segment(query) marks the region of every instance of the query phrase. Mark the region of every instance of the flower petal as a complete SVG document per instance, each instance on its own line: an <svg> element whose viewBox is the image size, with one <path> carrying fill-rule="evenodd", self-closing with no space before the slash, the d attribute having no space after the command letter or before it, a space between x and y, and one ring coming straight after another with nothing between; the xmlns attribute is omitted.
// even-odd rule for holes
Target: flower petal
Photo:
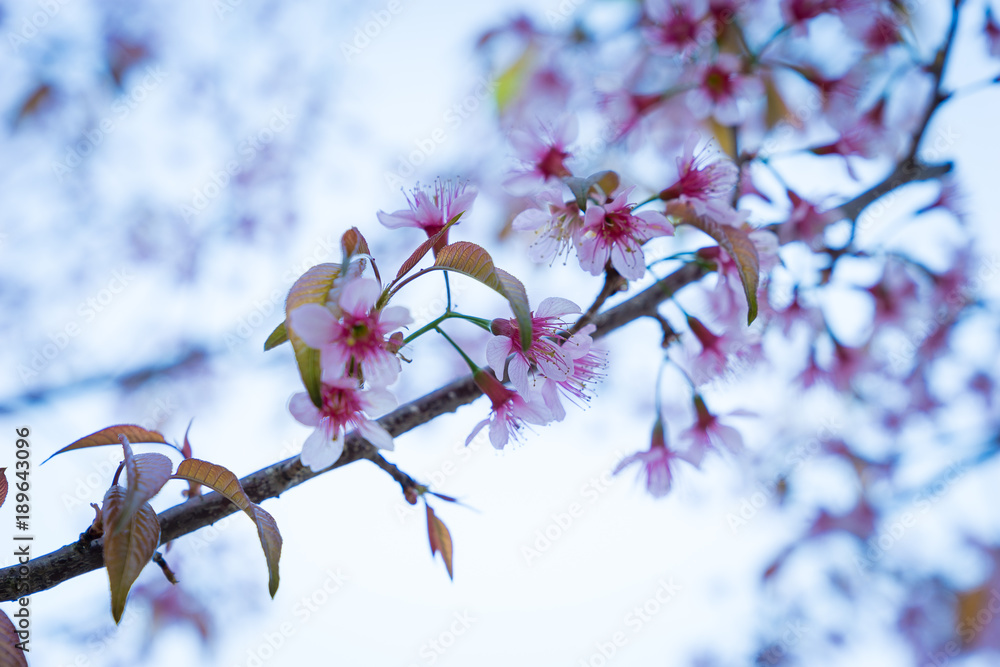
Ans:
<svg viewBox="0 0 1000 667"><path fill-rule="evenodd" d="M370 443L379 449L394 450L394 443L390 434L380 425L376 422L369 420L365 420L358 426L358 432Z"/></svg>
<svg viewBox="0 0 1000 667"><path fill-rule="evenodd" d="M325 469L337 461L343 452L344 444L342 433L336 439L330 440L322 429L316 429L305 441L300 457L301 463L315 472Z"/></svg>
<svg viewBox="0 0 1000 667"><path fill-rule="evenodd" d="M318 350L332 341L336 320L331 312L324 306L317 304L306 304L293 310L288 316L289 324L293 332L297 335L310 347Z"/></svg>
<svg viewBox="0 0 1000 667"><path fill-rule="evenodd" d="M318 426L321 418L318 408L314 405L307 392L301 392L293 395L290 400L288 407L289 411L297 421L308 426Z"/></svg>

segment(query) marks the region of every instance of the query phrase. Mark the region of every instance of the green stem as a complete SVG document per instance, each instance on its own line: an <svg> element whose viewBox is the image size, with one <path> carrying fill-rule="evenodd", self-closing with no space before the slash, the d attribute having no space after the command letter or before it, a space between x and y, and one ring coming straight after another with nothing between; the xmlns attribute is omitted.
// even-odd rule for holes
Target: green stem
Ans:
<svg viewBox="0 0 1000 667"><path fill-rule="evenodd" d="M490 332L491 321L484 318L480 318L459 313L450 310L408 336L404 340L404 345L409 343L427 332L437 329L442 322L448 319L462 319L470 322Z"/></svg>
<svg viewBox="0 0 1000 667"><path fill-rule="evenodd" d="M447 340L451 344L467 363L472 371L474 373L480 370L479 368L471 359L460 347L457 343L450 338L443 330L435 326L435 330Z"/></svg>
<svg viewBox="0 0 1000 667"><path fill-rule="evenodd" d="M444 279L446 290L447 305L446 308L446 314L451 312L452 308L451 292L449 278L449 274L446 270L444 273Z"/></svg>

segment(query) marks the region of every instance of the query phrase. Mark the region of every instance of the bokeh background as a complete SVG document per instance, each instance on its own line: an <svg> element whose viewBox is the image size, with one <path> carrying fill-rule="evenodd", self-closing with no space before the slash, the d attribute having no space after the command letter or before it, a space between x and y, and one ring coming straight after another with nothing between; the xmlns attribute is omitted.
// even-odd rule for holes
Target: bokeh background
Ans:
<svg viewBox="0 0 1000 667"><path fill-rule="evenodd" d="M297 276L314 263L340 260L339 234L358 225L387 274L421 241L418 231L381 229L374 214L405 206L400 188L441 177L474 180L482 195L452 237L480 242L526 285L533 303L560 295L588 305L602 284L571 263L538 268L526 261L525 240L504 230L510 214L498 197L509 150L496 127L496 74L475 45L483 33L523 11L552 26L568 19L579 3L435 0L346 3L241 1L120 3L48 0L0 4L0 122L0 332L0 452L13 453L14 427L30 426L34 464L75 439L112 423L137 422L180 442L190 420L194 455L225 465L241 476L297 453L308 432L285 409L299 382L288 347L262 353L266 336L282 319L283 297ZM238 515L177 541L166 556L182 582L173 591L152 565L140 577L121 626L111 621L106 574L98 570L34 596L30 665L53 665L508 665L726 665L802 663L811 665L916 664L895 623L906 583L866 585L857 567L829 576L830 559L848 563L862 549L847 536L807 547L778 585L764 584L760 573L819 510L846 511L857 501L851 470L824 453L823 442L869 429L860 407L822 390L803 398L788 380L799 370L775 348L769 368L741 370L712 386L713 409L754 411L755 417L731 417L748 441L746 460L712 459L701 472L686 469L665 501L650 498L631 472L609 475L620 458L649 445L661 329L651 321L634 323L605 340L611 366L591 406L529 435L524 444L496 453L482 435L466 448L464 439L489 408L481 401L397 439L390 461L469 506L436 505L455 541L455 581L429 553L423 510L407 506L393 480L365 461L337 470L265 503L284 534L280 592L269 600L264 561L252 524ZM955 377L943 372L938 389L952 399L942 427L904 433L912 448L912 494L892 511L917 514L883 558L963 588L979 585L992 570L967 547L999 541L995 463L963 465L990 434L979 424L994 408L955 390ZM944 140L938 158L954 160L970 228L982 259L984 299L996 299L1000 246L995 224L998 91L988 88L949 104L931 126ZM63 455L32 471L35 555L72 543L89 524L119 461L119 451L106 448ZM395 390L403 402L464 372L460 358L425 336ZM933 184L912 187L886 205L874 230L933 258L948 246L896 223L937 196ZM962 24L953 69L956 84L993 76L998 66L986 58L976 11ZM505 316L506 304L482 287L455 279L456 306L483 317ZM829 302L846 337L870 323L870 307L846 288ZM403 294L418 322L432 319L444 305L439 281L431 278ZM984 321L957 340L977 362L996 365L994 324ZM691 420L683 382L668 375L663 390L674 434ZM947 7L929 0L921 4L917 28L932 41ZM801 481L787 500L774 482L793 464ZM157 510L180 503L183 484L173 483L152 502ZM590 6L592 21L630 9L627 2ZM453 334L475 350L484 340L475 330L453 327ZM0 512L0 540L14 529L10 501ZM805 164L796 174L805 191L817 176ZM984 656L950 664L991 665Z"/></svg>

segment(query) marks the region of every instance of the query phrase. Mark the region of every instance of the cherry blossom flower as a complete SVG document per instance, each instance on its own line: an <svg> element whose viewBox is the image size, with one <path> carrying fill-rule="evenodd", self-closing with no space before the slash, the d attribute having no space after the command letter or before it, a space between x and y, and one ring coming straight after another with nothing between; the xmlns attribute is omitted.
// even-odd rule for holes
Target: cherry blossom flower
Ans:
<svg viewBox="0 0 1000 667"><path fill-rule="evenodd" d="M593 204L587 208L582 232L577 243L577 251L581 266L593 275L601 274L609 260L614 268L626 279L635 280L642 278L645 273L645 259L641 245L654 236L673 235L673 228L663 214L653 211L646 211L635 215L631 213L634 205L626 202L634 187L623 190L615 199L602 206Z"/></svg>
<svg viewBox="0 0 1000 667"><path fill-rule="evenodd" d="M821 212L815 204L801 197L792 190L787 190L786 193L792 205L792 209L785 222L778 226L778 239L782 245L795 241L802 241L815 251L821 250L825 246L824 233L827 225L835 219L829 212Z"/></svg>
<svg viewBox="0 0 1000 667"><path fill-rule="evenodd" d="M583 227L583 219L575 200L563 203L562 188L557 186L543 191L537 196L539 208L528 208L513 219L512 228L519 231L529 231L534 233L535 239L528 248L528 255L531 260L539 263L552 262L557 257L568 253L570 247L577 243Z"/></svg>
<svg viewBox="0 0 1000 667"><path fill-rule="evenodd" d="M662 420L658 419L653 429L650 448L645 451L637 452L624 458L613 470L613 474L618 474L627 467L635 463L641 464L642 468L640 475L645 474L647 491L655 498L660 498L666 496L672 488L673 474L672 466L676 465L676 461L682 460L680 456L668 448L665 441L665 433Z"/></svg>
<svg viewBox="0 0 1000 667"><path fill-rule="evenodd" d="M415 227L423 229L429 238L433 237L449 222L465 213L472 205L477 194L477 190L464 184L455 184L450 181L436 180L432 193L423 188L418 187L412 191L412 198L407 194L408 210L404 209L389 213L378 211L377 216L382 224L391 229L403 227ZM434 247L435 253L448 242L446 233Z"/></svg>
<svg viewBox="0 0 1000 667"><path fill-rule="evenodd" d="M502 449L511 439L518 440L525 423L544 425L550 421L551 417L546 408L533 397L528 401L520 394L505 387L492 372L478 369L473 374L474 382L492 401L492 411L489 417L476 425L466 441L466 446L485 426L489 425L490 440L495 448Z"/></svg>
<svg viewBox="0 0 1000 667"><path fill-rule="evenodd" d="M690 368L693 383L699 385L722 375L726 370L731 359L737 359L748 364L754 361L762 355L759 343L752 343L738 333L742 330L734 326L732 334L716 335L697 318L688 315L687 322L692 332L702 347L700 353L692 359Z"/></svg>
<svg viewBox="0 0 1000 667"><path fill-rule="evenodd" d="M741 436L735 428L722 424L717 416L709 412L701 395L697 393L694 397L694 404L696 412L696 420L694 424L679 435L679 440L688 443L688 447L680 456L698 468L708 451L720 451L721 447L734 454L740 453L743 449L743 441ZM733 414L748 414L741 412L734 412Z"/></svg>
<svg viewBox="0 0 1000 667"><path fill-rule="evenodd" d="M341 456L344 446L344 437L349 429L355 429L377 448L392 450L394 445L391 435L380 425L372 419L394 408L398 402L388 390L379 388L362 390L358 379L347 377L332 377L324 373L320 389L322 406L317 409L306 391L293 395L289 403L289 410L296 420L305 425L315 427L315 431L305 441L301 455L301 463L316 472L329 467Z"/></svg>
<svg viewBox="0 0 1000 667"><path fill-rule="evenodd" d="M578 131L578 124L575 116L569 116L553 128L542 127L535 131L516 129L510 132L509 139L525 166L516 170L504 182L504 187L513 194L518 195L528 194L550 180L556 180L573 175L564 163L572 154L566 149L576 138Z"/></svg>
<svg viewBox="0 0 1000 667"><path fill-rule="evenodd" d="M743 63L738 56L728 53L722 53L713 61L700 66L696 71L694 78L697 86L687 93L687 101L695 115L702 118L712 115L722 125L737 125L743 120L745 109L754 99L758 99L761 93L759 80L742 75Z"/></svg>
<svg viewBox="0 0 1000 667"><path fill-rule="evenodd" d="M714 155L708 151L708 144L696 153L695 149L698 142L698 134L691 134L685 144L682 156L677 158L678 178L676 182L659 193L660 200L675 201L690 205L697 215L707 217L719 222L734 223L738 220L737 212L730 206L728 199L738 179L738 168L727 158L713 160Z"/></svg>
<svg viewBox="0 0 1000 667"><path fill-rule="evenodd" d="M589 402L588 389L604 375L599 371L605 365L604 352L593 350L591 334L595 329L594 325L587 325L571 336L566 337L563 316L581 312L579 306L569 300L549 297L543 301L532 315L532 343L527 352L521 348L519 328L516 319L496 319L492 325L495 336L487 343L487 358L491 366L499 371L503 369L508 356L513 354L508 366L508 373L515 388L525 396L539 391L554 421L562 421L566 414L560 399L561 393L574 401Z"/></svg>
<svg viewBox="0 0 1000 667"><path fill-rule="evenodd" d="M714 28L704 0L689 0L682 2L675 0L647 0L646 5L646 13L651 23L642 32L654 51L669 55L680 54L688 55L698 49L701 41L707 43L714 40Z"/></svg>
<svg viewBox="0 0 1000 667"><path fill-rule="evenodd" d="M343 286L336 305L338 317L328 307L317 304L307 304L293 310L288 316L291 329L309 346L320 351L322 368L333 376L350 375L364 379L370 386L387 386L397 379L401 366L395 354L387 348L387 338L392 331L412 321L406 307L389 306L379 311L373 309L380 292L379 284L372 279L356 278Z"/></svg>

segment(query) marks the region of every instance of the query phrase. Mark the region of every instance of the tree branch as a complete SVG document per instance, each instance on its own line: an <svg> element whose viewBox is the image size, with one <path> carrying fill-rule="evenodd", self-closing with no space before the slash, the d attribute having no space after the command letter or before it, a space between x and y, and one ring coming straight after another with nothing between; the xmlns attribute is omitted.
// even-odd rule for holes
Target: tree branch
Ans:
<svg viewBox="0 0 1000 667"><path fill-rule="evenodd" d="M49 589L67 580L103 566L102 541L82 539L24 564L0 569L0 601L7 601ZM299 457L295 456L248 475L240 480L244 490L254 502L259 503L331 470L365 458L388 472L405 489L412 479L382 457L378 450L354 432L346 436L344 453L338 461L325 470L315 472L300 464ZM469 375L456 380L401 407L380 419L379 423L393 436L398 436L475 400L481 393ZM705 266L691 262L633 297L597 316L593 321L597 328L592 337L600 338L638 318L654 313L658 305L684 286L698 281L710 271ZM238 508L222 495L212 492L202 496L196 496L159 514L162 544L206 526L236 512Z"/></svg>

